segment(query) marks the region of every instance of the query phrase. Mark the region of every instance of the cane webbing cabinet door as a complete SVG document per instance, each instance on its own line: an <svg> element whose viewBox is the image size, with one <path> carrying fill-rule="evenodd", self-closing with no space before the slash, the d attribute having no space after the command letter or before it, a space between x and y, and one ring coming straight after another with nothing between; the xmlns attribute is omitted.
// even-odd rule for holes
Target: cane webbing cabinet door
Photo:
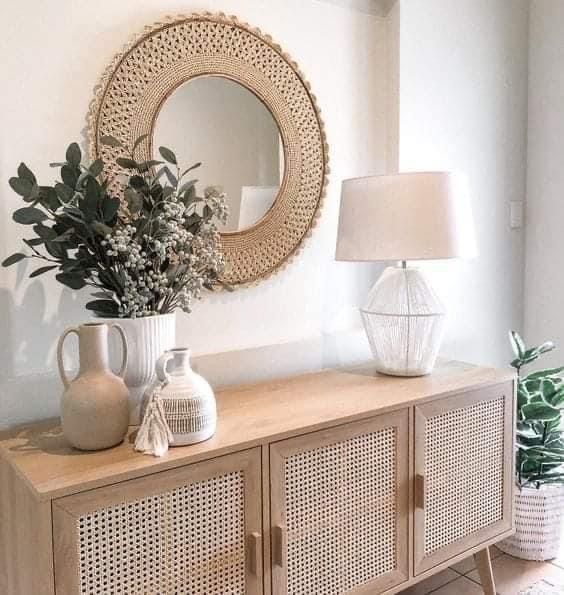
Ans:
<svg viewBox="0 0 564 595"><path fill-rule="evenodd" d="M262 593L261 513L261 470L260 447L238 453L58 499L53 502L53 529L56 595L237 595Z"/></svg>
<svg viewBox="0 0 564 595"><path fill-rule="evenodd" d="M505 383L494 387L468 392L415 407L415 500L414 504L415 574L418 574L512 529L513 475L514 467L513 446L514 406L513 383Z"/></svg>
<svg viewBox="0 0 564 595"><path fill-rule="evenodd" d="M409 414L408 409L279 442L270 446L271 492L272 578L274 595L335 595L343 593L377 593L404 582L408 577L407 541L408 537L408 448Z"/></svg>

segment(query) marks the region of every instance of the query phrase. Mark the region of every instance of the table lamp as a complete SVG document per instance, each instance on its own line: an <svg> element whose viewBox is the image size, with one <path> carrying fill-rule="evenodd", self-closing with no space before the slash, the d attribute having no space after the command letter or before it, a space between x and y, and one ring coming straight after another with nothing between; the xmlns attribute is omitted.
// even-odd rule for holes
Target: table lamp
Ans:
<svg viewBox="0 0 564 595"><path fill-rule="evenodd" d="M336 259L340 261L399 261L397 265L386 268L369 293L367 303L360 311L378 372L398 376L419 376L429 374L433 369L442 339L444 329L445 309L421 270L407 265L407 261L428 259L467 258L476 255L473 222L470 203L463 180L454 174L443 172L421 172L356 178L343 181L336 253Z"/></svg>

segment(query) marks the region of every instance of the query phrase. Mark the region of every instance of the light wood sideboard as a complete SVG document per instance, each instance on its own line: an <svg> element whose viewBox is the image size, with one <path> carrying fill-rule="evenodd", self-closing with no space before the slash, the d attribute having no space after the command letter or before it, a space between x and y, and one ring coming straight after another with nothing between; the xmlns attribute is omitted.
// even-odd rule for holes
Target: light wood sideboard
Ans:
<svg viewBox="0 0 564 595"><path fill-rule="evenodd" d="M495 593L487 547L512 533L514 414L514 375L509 371L478 367L456 362L442 362L430 377L394 378L376 375L369 366L334 370L218 391L218 430L212 439L196 445L171 449L162 459L134 453L131 442L134 429L124 444L104 452L82 453L67 446L55 421L17 429L5 434L0 441L0 593L7 595L220 595L251 594L280 595L393 594L474 553L486 594Z"/></svg>

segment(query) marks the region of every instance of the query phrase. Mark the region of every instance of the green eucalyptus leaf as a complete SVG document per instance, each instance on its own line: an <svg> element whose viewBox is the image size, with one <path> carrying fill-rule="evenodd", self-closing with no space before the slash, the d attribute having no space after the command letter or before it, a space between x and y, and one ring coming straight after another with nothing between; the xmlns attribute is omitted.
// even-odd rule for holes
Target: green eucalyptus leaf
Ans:
<svg viewBox="0 0 564 595"><path fill-rule="evenodd" d="M124 190L124 197L126 201L129 211L133 214L137 214L142 208L143 204L143 200L139 193L133 188L129 187Z"/></svg>
<svg viewBox="0 0 564 595"><path fill-rule="evenodd" d="M66 251L61 244L53 241L45 241L45 248L49 254L53 257L57 259L63 259L66 255Z"/></svg>
<svg viewBox="0 0 564 595"><path fill-rule="evenodd" d="M74 190L76 188L79 176L76 169L67 164L64 164L61 169L61 176L63 183L70 187Z"/></svg>
<svg viewBox="0 0 564 595"><path fill-rule="evenodd" d="M85 307L89 310L93 311L99 314L104 315L117 316L119 312L119 308L117 303L110 299L97 299L87 303Z"/></svg>
<svg viewBox="0 0 564 595"><path fill-rule="evenodd" d="M15 253L8 257L2 262L2 266L4 267L8 267L19 262L28 257L23 253Z"/></svg>
<svg viewBox="0 0 564 595"><path fill-rule="evenodd" d="M47 215L41 210L37 208L33 207L25 207L16 210L12 216L13 220L19 224L28 225L39 223L47 219Z"/></svg>
<svg viewBox="0 0 564 595"><path fill-rule="evenodd" d="M64 272L56 275L56 279L61 283L66 286L74 290L78 290L83 288L86 284L83 276L77 273L70 273Z"/></svg>
<svg viewBox="0 0 564 595"><path fill-rule="evenodd" d="M41 238L42 237L36 237L38 238L24 239L23 242L30 247L35 247L44 243L46 241Z"/></svg>
<svg viewBox="0 0 564 595"><path fill-rule="evenodd" d="M100 137L100 142L105 145L116 148L124 148L124 147L123 143L113 136L111 135L104 135Z"/></svg>
<svg viewBox="0 0 564 595"><path fill-rule="evenodd" d="M10 186L14 191L25 199L31 196L32 191L34 186L34 183L26 179L18 177L11 177L8 182Z"/></svg>
<svg viewBox="0 0 564 595"><path fill-rule="evenodd" d="M17 172L19 178L29 181L32 185L37 183L36 177L26 165L23 161L18 167Z"/></svg>
<svg viewBox="0 0 564 595"><path fill-rule="evenodd" d="M100 159L97 159L90 165L89 170L91 175L95 177L98 177L102 172L104 167L104 163L102 159L98 158Z"/></svg>
<svg viewBox="0 0 564 595"><path fill-rule="evenodd" d="M51 265L47 266L44 266L34 270L29 276L31 278L37 277L38 276L53 269L58 268L58 265Z"/></svg>
<svg viewBox="0 0 564 595"><path fill-rule="evenodd" d="M195 194L195 184L199 181L196 179L191 179L180 186L177 192L179 196L189 190L194 192L193 193Z"/></svg>
<svg viewBox="0 0 564 595"><path fill-rule="evenodd" d="M79 146L75 141L68 146L66 153L66 159L69 164L75 168L79 166L81 162L82 156L81 151Z"/></svg>
<svg viewBox="0 0 564 595"><path fill-rule="evenodd" d="M132 148L132 153L136 152L135 151L141 143L149 137L149 132L138 137L134 143L133 147Z"/></svg>
<svg viewBox="0 0 564 595"><path fill-rule="evenodd" d="M119 210L121 204L119 199L106 197L102 204L102 216L105 223L112 221L116 215Z"/></svg>
<svg viewBox="0 0 564 595"><path fill-rule="evenodd" d="M138 165L136 161L130 158L124 157L117 157L116 162L119 166L124 168L127 169L137 169Z"/></svg>
<svg viewBox="0 0 564 595"><path fill-rule="evenodd" d="M99 235L103 237L104 237L109 234L111 234L112 230L110 227L98 221L94 221L91 225L93 230Z"/></svg>
<svg viewBox="0 0 564 595"><path fill-rule="evenodd" d="M58 234L51 228L47 226L40 224L36 224L38 225L34 225L33 230L39 238L43 239L44 241L48 241L52 240L56 238Z"/></svg>
<svg viewBox="0 0 564 595"><path fill-rule="evenodd" d="M149 160L138 164L137 167L138 171L143 172L143 173L148 171L151 167L154 167L163 163L163 161L155 160Z"/></svg>
<svg viewBox="0 0 564 595"><path fill-rule="evenodd" d="M40 186L38 196L39 200L44 207L50 209L51 211L55 211L59 208L60 204L59 197L54 187L48 186Z"/></svg>
<svg viewBox="0 0 564 595"><path fill-rule="evenodd" d="M74 192L73 188L63 183L57 183L54 188L56 192L59 199L64 203L68 203L74 196Z"/></svg>
<svg viewBox="0 0 564 595"><path fill-rule="evenodd" d="M191 166L182 172L181 177L182 178L188 173L193 170L200 167L203 164L200 162L197 163Z"/></svg>
<svg viewBox="0 0 564 595"><path fill-rule="evenodd" d="M163 159L168 162L174 165L177 165L177 160L176 156L173 151L166 147L162 146L160 147L159 148L159 152Z"/></svg>

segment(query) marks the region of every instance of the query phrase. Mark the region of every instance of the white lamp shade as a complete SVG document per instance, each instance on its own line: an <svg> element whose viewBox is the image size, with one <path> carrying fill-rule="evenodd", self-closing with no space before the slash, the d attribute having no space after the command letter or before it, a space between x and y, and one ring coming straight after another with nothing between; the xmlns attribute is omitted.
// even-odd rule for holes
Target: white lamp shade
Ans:
<svg viewBox="0 0 564 595"><path fill-rule="evenodd" d="M343 182L336 254L336 259L346 261L371 261L468 258L476 255L473 219L466 186L462 177L446 172L427 172L423 173L406 173L350 179Z"/></svg>

